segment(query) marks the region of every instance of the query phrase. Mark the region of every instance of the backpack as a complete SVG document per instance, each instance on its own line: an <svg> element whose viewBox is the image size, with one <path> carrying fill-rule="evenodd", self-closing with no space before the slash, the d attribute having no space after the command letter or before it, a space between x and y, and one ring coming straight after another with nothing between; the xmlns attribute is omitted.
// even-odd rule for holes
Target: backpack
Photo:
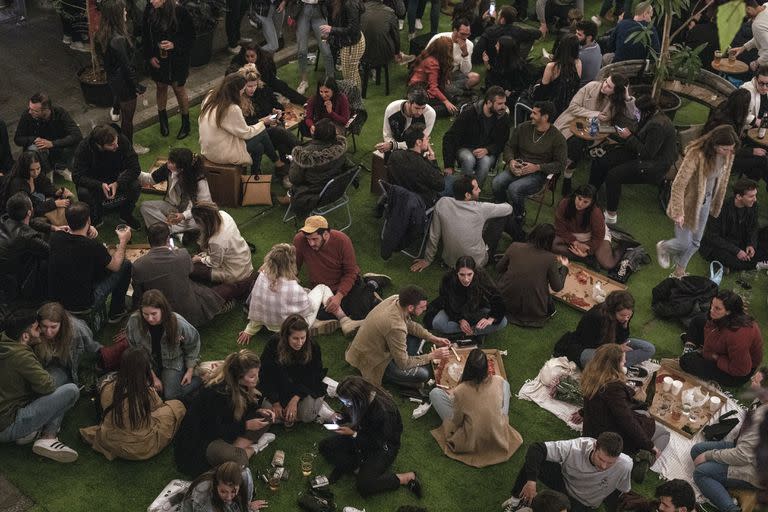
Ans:
<svg viewBox="0 0 768 512"><path fill-rule="evenodd" d="M680 279L666 278L652 289L652 301L651 306L655 314L662 318L677 318L686 326L692 317L708 310L710 302L717 292L718 286L707 277L701 276L686 276Z"/></svg>

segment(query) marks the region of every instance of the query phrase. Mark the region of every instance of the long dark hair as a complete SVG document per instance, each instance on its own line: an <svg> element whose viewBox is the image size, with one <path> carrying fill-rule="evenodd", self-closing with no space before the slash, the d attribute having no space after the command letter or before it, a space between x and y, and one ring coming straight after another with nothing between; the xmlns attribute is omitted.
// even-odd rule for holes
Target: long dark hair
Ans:
<svg viewBox="0 0 768 512"><path fill-rule="evenodd" d="M273 54L262 49L257 42L253 41L248 43L242 43L240 52L232 58L232 64L236 64L236 70L234 65L229 66L233 72L247 64L246 55L247 51L253 51L256 55L256 60L255 64L262 77L274 77L276 74L276 66L274 60Z"/></svg>
<svg viewBox="0 0 768 512"><path fill-rule="evenodd" d="M54 340L49 340L41 335L41 342L32 348L43 366L47 366L54 357L68 366L72 364L71 349L74 337L73 319L61 303L55 302L49 302L42 305L37 313L37 321L41 324L45 320L59 324L59 330Z"/></svg>
<svg viewBox="0 0 768 512"><path fill-rule="evenodd" d="M575 219L578 213L575 203L576 196L579 196L583 198L589 198L592 200L590 204L583 212L582 222L580 227L583 229L587 229L590 225L592 212L596 205L596 191L595 187L589 184L584 184L575 189L566 200L567 202L565 214L565 219L570 220Z"/></svg>
<svg viewBox="0 0 768 512"><path fill-rule="evenodd" d="M126 5L124 0L104 0L99 6L101 16L98 30L95 35L95 47L98 54L103 58L107 51L111 40L116 36L121 36L125 38L129 45L133 45L127 28L125 19Z"/></svg>
<svg viewBox="0 0 768 512"><path fill-rule="evenodd" d="M638 131L644 127L651 118L659 112L658 102L650 95L644 94L636 99L635 105L640 114L640 117L638 125Z"/></svg>
<svg viewBox="0 0 768 512"><path fill-rule="evenodd" d="M723 302L725 310L730 313L718 320L712 320L719 328L725 329L736 330L743 327L750 327L754 322L754 318L745 312L743 300L741 296L731 290L721 290L713 297Z"/></svg>
<svg viewBox="0 0 768 512"><path fill-rule="evenodd" d="M717 146L728 146L733 145L736 149L739 145L739 138L731 125L721 125L714 128L712 131L705 134L701 137L702 141L700 148L703 153L709 168L703 169L707 176L716 169L714 163L717 153Z"/></svg>
<svg viewBox="0 0 768 512"><path fill-rule="evenodd" d="M178 168L178 174L183 192L188 196L193 203L197 201L197 194L198 182L204 178L202 160L199 155L186 148L174 148L169 151L168 161L172 162Z"/></svg>
<svg viewBox="0 0 768 512"><path fill-rule="evenodd" d="M34 151L24 151L16 162L11 171L8 180L9 182L15 178L20 178L27 182L30 178L30 168L33 163L41 163L41 171L40 176L43 176L45 171L43 161L38 153Z"/></svg>
<svg viewBox="0 0 768 512"><path fill-rule="evenodd" d="M488 376L488 364L487 357L483 350L478 348L475 348L468 354L465 366L461 377L460 382L470 382L476 385L481 384Z"/></svg>
<svg viewBox="0 0 768 512"><path fill-rule="evenodd" d="M382 388L370 383L359 376L350 376L341 381L337 388L337 395L341 398L347 400L349 405L345 404L351 420L351 426L353 429L357 428L367 413L372 404L376 401L382 409L389 411L396 410L396 406L390 395Z"/></svg>
<svg viewBox="0 0 768 512"><path fill-rule="evenodd" d="M604 302L597 307L601 322L601 344L614 343L615 339L617 326L616 313L622 310L629 309L634 310L635 300L629 291L617 290L608 294Z"/></svg>
<svg viewBox="0 0 768 512"><path fill-rule="evenodd" d="M459 289L464 288L458 277L458 273L461 268L468 268L474 272L473 280L466 289L467 293L467 301L469 304L478 305L482 302L483 297L489 294L489 289L492 285L490 279L482 268L478 268L476 262L472 256L464 256L458 258L453 269L448 272L447 276L453 286Z"/></svg>
<svg viewBox="0 0 768 512"><path fill-rule="evenodd" d="M217 490L218 484L224 484L230 486L236 486L239 488L236 500L239 510L244 511L249 510L249 502L250 498L247 487L242 477L242 472L249 469L241 469L240 465L234 462L226 462L202 474L194 480L192 482L184 497L185 500L190 499L196 487L205 482L210 482L210 502L213 508L213 512L225 512L225 504L221 499Z"/></svg>
<svg viewBox="0 0 768 512"><path fill-rule="evenodd" d="M283 322L278 335L277 354L277 362L282 366L287 366L292 364L305 365L311 361L312 357L312 341L309 335L309 326L306 321L301 315L295 314L290 314ZM307 339L301 349L297 351L290 346L289 338L292 333L301 331L304 331Z"/></svg>
<svg viewBox="0 0 768 512"><path fill-rule="evenodd" d="M161 32L174 32L178 26L178 22L176 12L176 7L177 5L175 0L164 0L163 4L158 8L154 8L150 2L146 2L150 9L149 19L151 27Z"/></svg>
<svg viewBox="0 0 768 512"><path fill-rule="evenodd" d="M561 39L553 57L553 61L563 80L569 81L578 80L579 78L575 62L579 57L580 42L575 34L568 34Z"/></svg>
<svg viewBox="0 0 768 512"><path fill-rule="evenodd" d="M149 336L149 325L143 317L142 310L145 306L160 309L162 318L161 322L166 338L166 343L170 346L179 345L181 341L178 332L178 322L165 295L160 290L154 289L150 289L143 293L141 300L139 311L140 324L142 333L146 336Z"/></svg>
<svg viewBox="0 0 768 512"><path fill-rule="evenodd" d="M547 251L551 251L555 236L555 229L553 225L549 223L538 224L527 236L527 242L535 248Z"/></svg>
<svg viewBox="0 0 768 512"><path fill-rule="evenodd" d="M612 119L616 121L620 119L630 117L632 113L627 112L626 100L628 81L624 75L613 73L609 76L614 85L613 93L609 97L610 111Z"/></svg>
<svg viewBox="0 0 768 512"><path fill-rule="evenodd" d="M207 248L209 239L219 231L223 222L218 206L214 202L200 201L192 207L191 212L194 219L201 231L199 246L204 249Z"/></svg>
<svg viewBox="0 0 768 512"><path fill-rule="evenodd" d="M320 98L320 87L326 87L332 91L331 101L335 110L341 94L337 81L332 77L326 77L317 82L316 93L314 97L314 101L317 102L315 106L315 112L319 112L322 110L318 107L322 106L322 102Z"/></svg>
<svg viewBox="0 0 768 512"><path fill-rule="evenodd" d="M518 41L509 36L502 36L498 41L499 47L494 64L496 71L507 72L513 72L522 70L527 67L527 63L525 59L520 56Z"/></svg>
<svg viewBox="0 0 768 512"><path fill-rule="evenodd" d="M215 87L203 101L202 107L200 113L200 117L211 114L215 109L215 122L217 127L221 127L221 122L226 115L226 111L230 106L235 105L242 109L243 101L241 92L245 87L247 82L244 76L238 73L232 73L225 76L223 80Z"/></svg>
<svg viewBox="0 0 768 512"><path fill-rule="evenodd" d="M152 382L151 365L148 351L138 347L131 347L124 352L121 358L121 362L115 382L112 403L105 411L105 418L110 412L113 416L113 422L117 428L135 430L149 426L151 419L152 404L150 388ZM127 423L124 414L127 409Z"/></svg>
<svg viewBox="0 0 768 512"><path fill-rule="evenodd" d="M714 109L711 110L703 129L701 133L707 133L718 126L725 124L732 126L737 133L741 133L744 128L749 111L749 107L751 99L751 95L749 91L740 87L734 91Z"/></svg>

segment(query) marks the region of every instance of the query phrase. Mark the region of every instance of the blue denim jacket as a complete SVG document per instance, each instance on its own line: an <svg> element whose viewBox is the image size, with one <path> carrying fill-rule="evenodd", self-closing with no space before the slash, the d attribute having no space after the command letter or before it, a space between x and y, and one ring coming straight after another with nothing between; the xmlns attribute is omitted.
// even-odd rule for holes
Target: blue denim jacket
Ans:
<svg viewBox="0 0 768 512"><path fill-rule="evenodd" d="M178 328L178 343L171 344L167 343L165 331L161 340L161 355L163 368L179 371L194 368L199 363L200 337L197 330L179 314L173 313L176 317ZM140 310L130 316L126 326L126 334L130 345L144 348L151 355L152 350L151 337L149 333L142 330L141 324L142 320Z"/></svg>

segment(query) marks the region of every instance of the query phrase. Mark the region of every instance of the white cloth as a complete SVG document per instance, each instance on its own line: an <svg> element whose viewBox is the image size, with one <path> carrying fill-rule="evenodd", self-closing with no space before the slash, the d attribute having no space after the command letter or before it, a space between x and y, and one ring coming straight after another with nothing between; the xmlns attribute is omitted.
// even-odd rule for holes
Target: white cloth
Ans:
<svg viewBox="0 0 768 512"><path fill-rule="evenodd" d="M454 65L452 71L458 70L465 75L472 71L472 65L471 58L473 51L474 43L469 39L467 39L466 44L468 54L467 57L463 56L459 46L457 43L453 43L453 61ZM428 42L427 46L431 45L436 40L441 37L445 37L452 38L452 32L436 33Z"/></svg>

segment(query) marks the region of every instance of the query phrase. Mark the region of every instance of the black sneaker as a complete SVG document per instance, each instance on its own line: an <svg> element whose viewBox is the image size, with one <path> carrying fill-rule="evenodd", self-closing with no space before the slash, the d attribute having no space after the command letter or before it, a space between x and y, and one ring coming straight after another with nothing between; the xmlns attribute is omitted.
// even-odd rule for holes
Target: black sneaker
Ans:
<svg viewBox="0 0 768 512"><path fill-rule="evenodd" d="M642 484L654 458L653 454L646 450L640 450L634 457L634 463L631 472L631 477L633 481L639 484Z"/></svg>
<svg viewBox="0 0 768 512"><path fill-rule="evenodd" d="M362 276L364 282L371 282L375 283L375 287L377 290L381 290L390 284L392 280L389 276L383 274L371 273L367 273Z"/></svg>
<svg viewBox="0 0 768 512"><path fill-rule="evenodd" d="M416 472L414 472L415 478L408 483L407 486L408 490L412 492L418 499L422 498L423 491L421 483Z"/></svg>
<svg viewBox="0 0 768 512"><path fill-rule="evenodd" d="M138 219L137 219L132 215L130 215L126 217L121 217L121 220L131 228L132 230L137 231L141 230L141 224Z"/></svg>
<svg viewBox="0 0 768 512"><path fill-rule="evenodd" d="M114 324L118 323L130 313L126 310L114 314L110 314L108 318L108 323L110 324Z"/></svg>

